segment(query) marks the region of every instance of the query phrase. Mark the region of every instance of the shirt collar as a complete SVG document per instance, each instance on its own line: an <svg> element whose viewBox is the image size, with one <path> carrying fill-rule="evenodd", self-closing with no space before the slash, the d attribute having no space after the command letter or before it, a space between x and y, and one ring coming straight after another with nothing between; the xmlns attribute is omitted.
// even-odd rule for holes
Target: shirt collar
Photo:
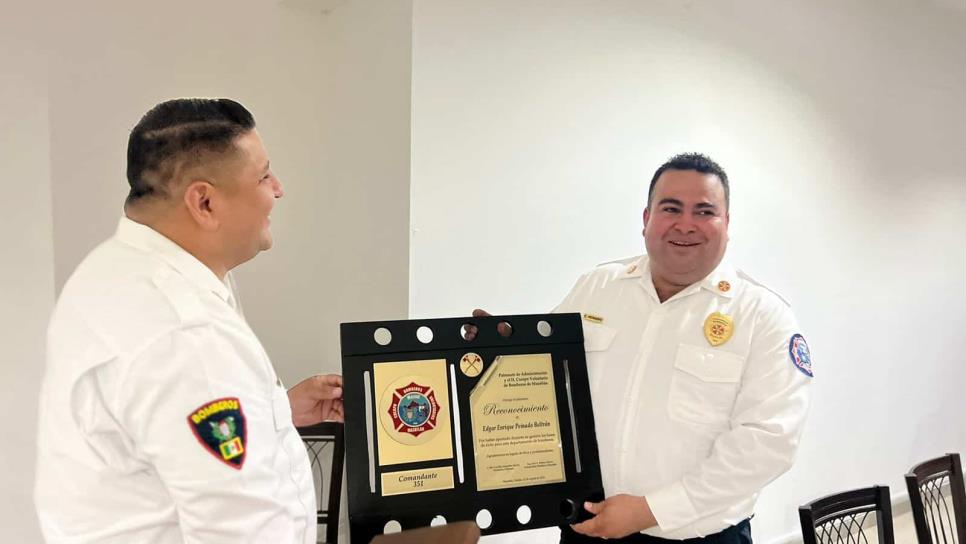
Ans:
<svg viewBox="0 0 966 544"><path fill-rule="evenodd" d="M706 277L698 283L701 288L728 299L733 298L737 284L737 273L735 269L726 259L722 259L718 266Z"/></svg>
<svg viewBox="0 0 966 544"><path fill-rule="evenodd" d="M696 283L686 288L681 292L688 294L702 288L725 298L733 298L737 283L737 273L735 269L725 258L718 265L708 276ZM651 278L648 256L646 254L626 264L617 279L625 279L640 278L646 290L653 293L657 297Z"/></svg>
<svg viewBox="0 0 966 544"><path fill-rule="evenodd" d="M213 292L222 299L230 304L231 291L227 284L217 277L214 272L199 260L176 243L150 227L136 222L123 215L121 216L115 236L119 241L157 256L194 284Z"/></svg>

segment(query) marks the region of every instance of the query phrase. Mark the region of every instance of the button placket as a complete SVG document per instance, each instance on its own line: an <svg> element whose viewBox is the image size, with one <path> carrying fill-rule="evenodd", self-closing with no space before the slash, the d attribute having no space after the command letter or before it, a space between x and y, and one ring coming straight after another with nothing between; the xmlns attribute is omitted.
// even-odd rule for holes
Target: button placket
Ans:
<svg viewBox="0 0 966 544"><path fill-rule="evenodd" d="M636 418L635 401L640 395L641 383L647 364L655 347L658 333L666 317L667 309L666 305L660 305L651 312L649 319L641 336L630 377L631 392L625 399L625 404L629 407L621 412L621 419L619 427L622 431L619 437L618 449L619 453L618 474L618 481L623 481L627 477L625 468L631 448L628 443L630 437L635 437L639 435L639 429L634 429ZM647 307L642 310L647 313Z"/></svg>

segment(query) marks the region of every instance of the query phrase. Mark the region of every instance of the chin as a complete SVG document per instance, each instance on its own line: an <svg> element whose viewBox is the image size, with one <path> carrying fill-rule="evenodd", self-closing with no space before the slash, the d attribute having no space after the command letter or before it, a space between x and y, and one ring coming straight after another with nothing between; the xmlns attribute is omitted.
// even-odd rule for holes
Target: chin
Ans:
<svg viewBox="0 0 966 544"><path fill-rule="evenodd" d="M273 238L271 233L265 233L262 237L259 246L259 251L264 251L270 249L273 245Z"/></svg>

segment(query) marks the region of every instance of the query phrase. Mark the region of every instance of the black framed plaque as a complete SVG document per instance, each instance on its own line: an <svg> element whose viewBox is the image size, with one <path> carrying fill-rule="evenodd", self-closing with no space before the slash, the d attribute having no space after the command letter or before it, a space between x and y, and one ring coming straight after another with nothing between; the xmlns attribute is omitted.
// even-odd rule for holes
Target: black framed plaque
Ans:
<svg viewBox="0 0 966 544"><path fill-rule="evenodd" d="M348 323L340 325L344 389L348 508L352 544L364 544L389 528L410 529L446 522L477 521L483 535L569 524L586 518L582 502L603 500L598 450L587 374L580 314L521 315ZM468 340L467 330L477 332Z"/></svg>

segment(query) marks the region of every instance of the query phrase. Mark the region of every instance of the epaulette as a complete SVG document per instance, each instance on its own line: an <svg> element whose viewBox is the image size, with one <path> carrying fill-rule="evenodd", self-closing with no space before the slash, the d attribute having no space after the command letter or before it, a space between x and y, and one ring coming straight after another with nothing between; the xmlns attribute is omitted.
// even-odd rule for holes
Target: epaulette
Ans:
<svg viewBox="0 0 966 544"><path fill-rule="evenodd" d="M744 270L736 269L737 275L744 280L749 282L766 290L770 292L780 299L787 306L791 307L791 303L783 296L779 293L770 287L764 284L747 274Z"/></svg>
<svg viewBox="0 0 966 544"><path fill-rule="evenodd" d="M633 256L615 260L599 263L596 267L600 267L612 264L628 265L637 260L642 256L637 255Z"/></svg>
<svg viewBox="0 0 966 544"><path fill-rule="evenodd" d="M208 322L208 316L191 284L183 277L170 268L161 268L152 278L153 283L168 301L181 322L181 326L195 326L202 325Z"/></svg>

